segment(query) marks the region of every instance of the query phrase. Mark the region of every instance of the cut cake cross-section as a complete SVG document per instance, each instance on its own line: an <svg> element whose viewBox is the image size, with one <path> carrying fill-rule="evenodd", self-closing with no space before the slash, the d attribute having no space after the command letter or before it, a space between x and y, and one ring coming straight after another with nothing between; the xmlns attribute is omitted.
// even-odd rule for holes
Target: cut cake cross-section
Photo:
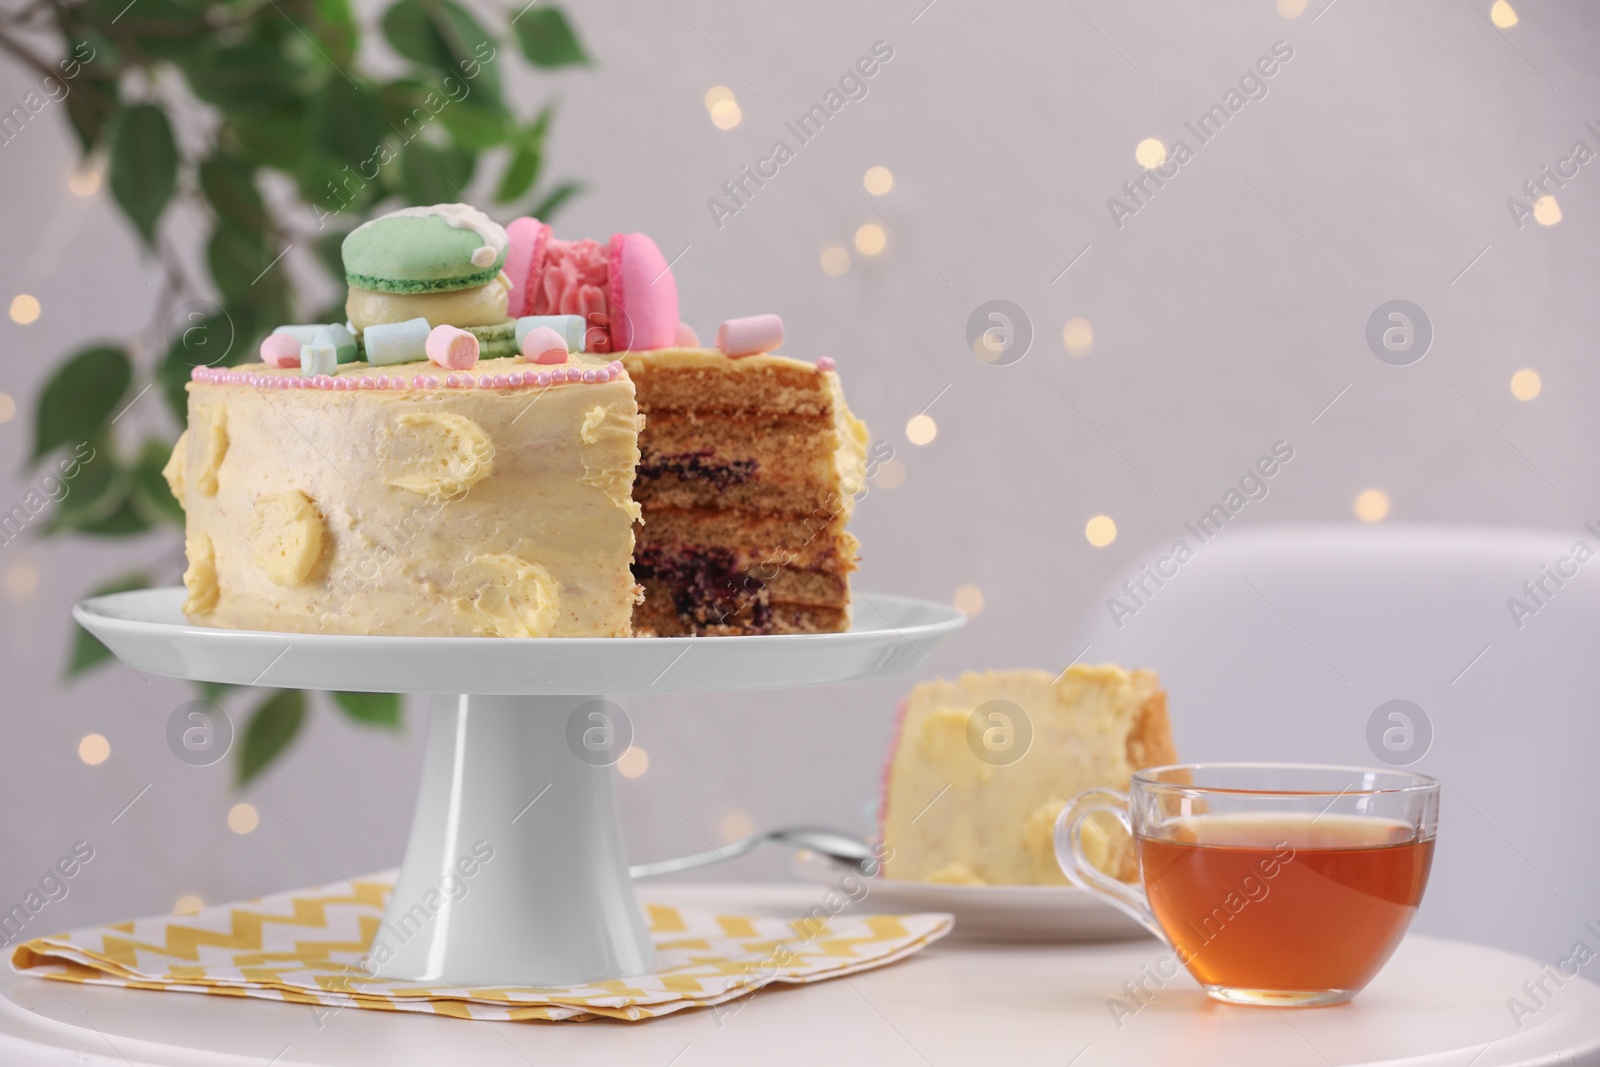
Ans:
<svg viewBox="0 0 1600 1067"><path fill-rule="evenodd" d="M847 407L835 372L773 353L735 359L708 349L665 349L618 354L635 386L644 423L634 495L643 510L633 568L646 597L634 614L634 631L662 636L834 632L849 628L849 574L856 568L857 542L845 529L858 494L865 488L866 429Z"/></svg>

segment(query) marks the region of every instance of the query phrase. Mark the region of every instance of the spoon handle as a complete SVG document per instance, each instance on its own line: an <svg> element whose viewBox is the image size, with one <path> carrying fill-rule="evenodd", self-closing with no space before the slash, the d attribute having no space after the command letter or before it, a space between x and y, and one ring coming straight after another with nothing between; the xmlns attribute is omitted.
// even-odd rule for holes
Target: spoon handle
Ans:
<svg viewBox="0 0 1600 1067"><path fill-rule="evenodd" d="M838 832L809 826L794 826L758 833L721 847L682 857L630 866L629 873L634 880L692 869L725 861L747 853L764 844L778 842L807 848L847 865L870 871L866 865L872 858L871 845Z"/></svg>
<svg viewBox="0 0 1600 1067"><path fill-rule="evenodd" d="M725 861L751 851L769 839L769 834L758 834L721 847L682 857L630 866L629 873L633 879L647 878L710 865Z"/></svg>

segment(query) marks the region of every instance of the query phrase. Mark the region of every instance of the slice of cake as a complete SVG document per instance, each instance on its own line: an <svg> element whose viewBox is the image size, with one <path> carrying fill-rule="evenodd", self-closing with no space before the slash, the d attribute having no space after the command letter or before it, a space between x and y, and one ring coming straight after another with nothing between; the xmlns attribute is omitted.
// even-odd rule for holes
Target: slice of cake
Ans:
<svg viewBox="0 0 1600 1067"><path fill-rule="evenodd" d="M1066 801L1084 789L1106 787L1126 791L1134 770L1176 762L1163 691L1154 672L1110 666L1073 665L1056 677L1044 671L991 671L962 674L955 682L919 683L902 704L886 768L880 819L885 852L884 875L895 879L968 884L1068 884L1053 855L1053 826ZM1127 879L1136 873L1132 852L1118 830L1084 834L1090 858L1098 868Z"/></svg>
<svg viewBox="0 0 1600 1067"><path fill-rule="evenodd" d="M633 569L645 595L634 615L634 628L661 636L833 632L849 628L849 575L856 567L858 544L845 528L864 483L866 427L850 413L830 361L817 365L769 353L732 358L717 350L685 348L620 354L646 418L634 494L643 511Z"/></svg>

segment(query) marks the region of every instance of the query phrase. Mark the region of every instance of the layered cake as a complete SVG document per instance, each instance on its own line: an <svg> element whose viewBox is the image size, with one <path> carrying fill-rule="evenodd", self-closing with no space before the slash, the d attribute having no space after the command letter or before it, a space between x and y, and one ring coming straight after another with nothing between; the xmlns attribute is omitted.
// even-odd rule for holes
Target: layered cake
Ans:
<svg viewBox="0 0 1600 1067"><path fill-rule="evenodd" d="M1110 666L1073 665L1057 676L1043 671L990 671L962 674L956 681L919 683L902 703L886 768L880 815L885 854L884 876L898 879L960 884L1067 885L1053 855L1053 825L1069 799L1083 790L1102 787L1126 791L1134 770L1176 762L1163 690L1154 672ZM1114 821L1086 825L1085 847L1095 867L1128 880L1137 873L1132 851Z"/></svg>
<svg viewBox="0 0 1600 1067"><path fill-rule="evenodd" d="M778 356L774 315L724 323L718 349L701 349L678 319L676 287L664 258L645 234L618 234L608 242L558 240L538 220L520 219L505 229L465 204L399 210L365 224L345 238L348 322L280 327L262 343L261 364L195 370L189 390L189 423L165 471L186 515L185 615L197 625L270 631L521 637L841 630L848 625L848 582L857 546L842 527L859 484L865 432L847 410L830 360L813 364ZM685 427L709 425L716 444L684 449ZM637 401L635 375L660 393L648 417ZM641 446L659 461L641 467Z"/></svg>
<svg viewBox="0 0 1600 1067"><path fill-rule="evenodd" d="M867 442L865 426L849 412L830 360L823 368L777 355L762 354L729 360L716 351L676 349L623 354L622 363L633 381L645 422L634 494L643 511L633 572L645 590L634 623L659 635L837 632L849 628L849 574L855 569L858 544L845 528L862 484Z"/></svg>

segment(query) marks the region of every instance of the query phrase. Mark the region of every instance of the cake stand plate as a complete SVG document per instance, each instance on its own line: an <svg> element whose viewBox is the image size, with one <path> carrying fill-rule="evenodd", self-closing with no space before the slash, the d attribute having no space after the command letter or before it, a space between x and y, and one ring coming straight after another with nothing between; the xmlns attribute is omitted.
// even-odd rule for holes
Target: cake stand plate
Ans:
<svg viewBox="0 0 1600 1067"><path fill-rule="evenodd" d="M431 706L421 785L406 855L368 966L377 977L463 987L572 985L648 973L656 962L629 876L615 813L613 765L627 746L625 720L604 695L786 688L859 681L913 670L965 622L964 615L946 606L899 597L856 594L856 626L847 633L689 638L585 639L422 638L230 631L193 626L180 613L184 590L167 587L88 599L74 609L74 618L126 662L141 672L207 682L290 688L431 694Z"/></svg>

